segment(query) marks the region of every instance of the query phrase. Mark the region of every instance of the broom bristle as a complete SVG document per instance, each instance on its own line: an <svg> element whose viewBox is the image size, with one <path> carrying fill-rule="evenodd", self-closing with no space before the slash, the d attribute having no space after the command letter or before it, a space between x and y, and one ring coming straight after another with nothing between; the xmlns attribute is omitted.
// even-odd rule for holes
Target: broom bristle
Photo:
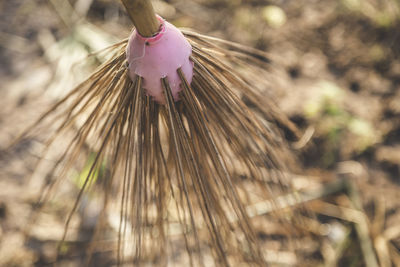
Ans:
<svg viewBox="0 0 400 267"><path fill-rule="evenodd" d="M40 201L44 203L50 198L57 184L66 177L69 169L82 166L81 162L87 162L90 155L95 155L83 184L67 220L62 241L66 238L69 225L85 191L92 189L100 190L103 194L102 212L99 217L89 254L96 250L95 241L99 239L106 222L107 211L118 206L120 222L116 252L117 264L151 262L158 265L166 265L170 260L171 252L179 250L178 235L183 236L183 243L186 248L188 264L206 266L205 259L212 258L215 265L230 265L241 262L263 265L265 261L246 209L258 197L273 200L275 196L290 190L290 183L285 176L286 165L291 162L291 157L277 127L283 125L295 132L295 127L279 111L271 100L263 98L253 83L235 68L245 68L246 64L267 66L269 61L265 54L239 45L187 31L183 31L193 48L194 74L192 84L188 83L181 70L177 70L182 82L181 101L174 102L167 78L162 79L166 105L160 105L147 96L142 88L142 78L138 77L132 82L128 75L125 52L127 40L113 46L115 55L86 80L57 103L27 130L27 135L42 127L55 128L54 133L47 143L47 147L54 145L59 138L67 138L65 133L73 132L66 149L57 160L52 171L53 178L43 185L44 192ZM96 181L96 172L105 166L107 170L106 180ZM255 106L255 113L243 102L243 96ZM238 172L247 175L245 182L238 178Z"/></svg>

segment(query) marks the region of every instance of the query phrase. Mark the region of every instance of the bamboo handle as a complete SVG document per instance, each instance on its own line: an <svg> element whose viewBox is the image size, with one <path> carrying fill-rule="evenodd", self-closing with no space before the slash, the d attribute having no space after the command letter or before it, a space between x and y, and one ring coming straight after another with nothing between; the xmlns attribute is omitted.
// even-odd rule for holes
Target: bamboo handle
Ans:
<svg viewBox="0 0 400 267"><path fill-rule="evenodd" d="M122 0L125 7L129 16L136 28L140 35L144 37L151 37L157 33L158 33L160 27L160 23L157 18L150 0Z"/></svg>

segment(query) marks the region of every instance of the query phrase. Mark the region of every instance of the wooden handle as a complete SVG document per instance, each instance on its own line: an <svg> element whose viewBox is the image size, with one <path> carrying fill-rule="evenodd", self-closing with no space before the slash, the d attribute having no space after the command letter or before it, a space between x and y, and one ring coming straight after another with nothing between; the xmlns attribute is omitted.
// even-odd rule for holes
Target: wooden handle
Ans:
<svg viewBox="0 0 400 267"><path fill-rule="evenodd" d="M150 0L122 0L125 7L129 16L136 28L140 35L144 37L151 37L157 33L158 33L160 27L160 23L157 18Z"/></svg>

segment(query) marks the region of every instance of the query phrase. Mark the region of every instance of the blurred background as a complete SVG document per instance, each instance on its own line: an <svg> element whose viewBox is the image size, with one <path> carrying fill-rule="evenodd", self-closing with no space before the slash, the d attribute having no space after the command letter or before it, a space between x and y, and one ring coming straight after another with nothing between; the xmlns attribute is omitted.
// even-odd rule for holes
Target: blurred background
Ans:
<svg viewBox="0 0 400 267"><path fill-rule="evenodd" d="M265 217L259 216L255 221L259 238L265 245L270 263L277 266L400 266L400 6L399 0L178 0L153 1L156 12L177 26L193 29L201 33L237 42L268 52L272 57L277 70L277 87L274 93L278 105L301 130L303 137L299 140L288 140L300 160L294 184L312 200L304 205L316 215L302 226L305 234L293 234L291 250L282 250L282 243L286 238L287 232L270 225ZM80 187L79 174L71 185L63 187L65 198L52 201L26 236L24 230L37 198L37 180L29 178L34 169L41 143L34 139L26 140L11 151L6 151L7 146L20 131L57 99L64 95L99 65L107 55L88 56L129 36L132 26L120 2L113 0L2 0L0 4L0 240L0 266L47 266L52 264L57 242L62 234L65 216ZM66 250L70 256L62 259L65 266L82 266L82 252L72 247L89 242L94 216L86 218L78 218L76 238ZM106 259L113 249L105 245L101 252L102 266L110 266Z"/></svg>

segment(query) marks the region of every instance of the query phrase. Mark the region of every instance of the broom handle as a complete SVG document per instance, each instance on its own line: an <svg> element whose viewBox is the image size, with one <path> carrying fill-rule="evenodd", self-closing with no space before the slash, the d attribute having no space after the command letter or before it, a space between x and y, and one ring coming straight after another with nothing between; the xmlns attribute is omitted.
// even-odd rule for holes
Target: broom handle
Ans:
<svg viewBox="0 0 400 267"><path fill-rule="evenodd" d="M152 5L150 0L122 0L125 7L129 16L136 28L140 35L144 37L151 37L157 33L158 33L160 27L160 23L156 16Z"/></svg>

